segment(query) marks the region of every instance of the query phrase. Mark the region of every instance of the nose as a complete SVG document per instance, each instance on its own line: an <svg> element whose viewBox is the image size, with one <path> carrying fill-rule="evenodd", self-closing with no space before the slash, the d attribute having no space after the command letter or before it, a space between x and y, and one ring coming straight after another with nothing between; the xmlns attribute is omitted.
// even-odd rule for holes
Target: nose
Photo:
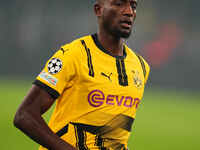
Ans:
<svg viewBox="0 0 200 150"><path fill-rule="evenodd" d="M125 8L124 11L124 15L129 17L133 17L133 16L135 12L136 11L132 8L130 3L128 3Z"/></svg>

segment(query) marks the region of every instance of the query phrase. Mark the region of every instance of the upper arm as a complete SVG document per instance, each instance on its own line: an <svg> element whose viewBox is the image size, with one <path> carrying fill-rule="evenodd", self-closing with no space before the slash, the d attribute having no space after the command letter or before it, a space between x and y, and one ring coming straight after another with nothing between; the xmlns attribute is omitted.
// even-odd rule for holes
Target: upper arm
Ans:
<svg viewBox="0 0 200 150"><path fill-rule="evenodd" d="M74 76L76 75L76 71L74 63L75 63L74 59L75 53L74 55L74 50L70 49L68 45L66 45L66 46L57 51L47 62L45 66L34 82L32 87L27 95L24 100L19 109L20 110L24 109L29 110L33 110L42 114L47 111L54 102L62 93L65 88L69 86L73 83Z"/></svg>
<svg viewBox="0 0 200 150"><path fill-rule="evenodd" d="M27 95L24 99L18 110L18 111L22 111L25 110L25 111L37 113L42 114L44 113L51 107L55 100L51 97L51 95L44 90L38 86L37 85L33 85L29 91Z"/></svg>

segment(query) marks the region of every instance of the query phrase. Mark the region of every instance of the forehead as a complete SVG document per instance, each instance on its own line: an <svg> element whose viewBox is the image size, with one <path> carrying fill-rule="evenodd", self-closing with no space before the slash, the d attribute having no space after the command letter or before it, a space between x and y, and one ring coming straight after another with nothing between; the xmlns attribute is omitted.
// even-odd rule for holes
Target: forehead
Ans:
<svg viewBox="0 0 200 150"><path fill-rule="evenodd" d="M104 1L109 1L113 2L117 1L130 2L137 2L137 0L106 0Z"/></svg>
<svg viewBox="0 0 200 150"><path fill-rule="evenodd" d="M125 3L129 2L132 3L136 3L136 5L138 0L93 0L99 3L105 4L108 3L123 2L127 2Z"/></svg>
<svg viewBox="0 0 200 150"><path fill-rule="evenodd" d="M136 3L137 5L137 0L103 0L104 2L111 3L119 2L128 3Z"/></svg>

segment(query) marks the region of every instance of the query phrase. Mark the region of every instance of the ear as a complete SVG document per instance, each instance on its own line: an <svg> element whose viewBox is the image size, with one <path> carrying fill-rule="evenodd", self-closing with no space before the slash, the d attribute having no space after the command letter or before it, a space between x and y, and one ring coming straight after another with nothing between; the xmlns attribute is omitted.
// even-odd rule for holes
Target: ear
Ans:
<svg viewBox="0 0 200 150"><path fill-rule="evenodd" d="M94 5L94 11L97 17L100 17L102 14L102 9L103 11L101 4L97 3L95 4Z"/></svg>

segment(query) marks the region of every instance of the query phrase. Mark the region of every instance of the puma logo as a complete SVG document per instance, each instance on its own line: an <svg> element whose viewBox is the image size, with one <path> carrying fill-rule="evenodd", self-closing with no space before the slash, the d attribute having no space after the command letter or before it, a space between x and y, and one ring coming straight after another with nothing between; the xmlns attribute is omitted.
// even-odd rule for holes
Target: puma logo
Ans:
<svg viewBox="0 0 200 150"><path fill-rule="evenodd" d="M64 50L63 48L59 49L63 52L63 54L67 51L70 49L66 49Z"/></svg>
<svg viewBox="0 0 200 150"><path fill-rule="evenodd" d="M106 73L101 72L101 75L109 79L109 81L111 81L112 83L111 77L112 73L111 73L108 75L104 74Z"/></svg>

